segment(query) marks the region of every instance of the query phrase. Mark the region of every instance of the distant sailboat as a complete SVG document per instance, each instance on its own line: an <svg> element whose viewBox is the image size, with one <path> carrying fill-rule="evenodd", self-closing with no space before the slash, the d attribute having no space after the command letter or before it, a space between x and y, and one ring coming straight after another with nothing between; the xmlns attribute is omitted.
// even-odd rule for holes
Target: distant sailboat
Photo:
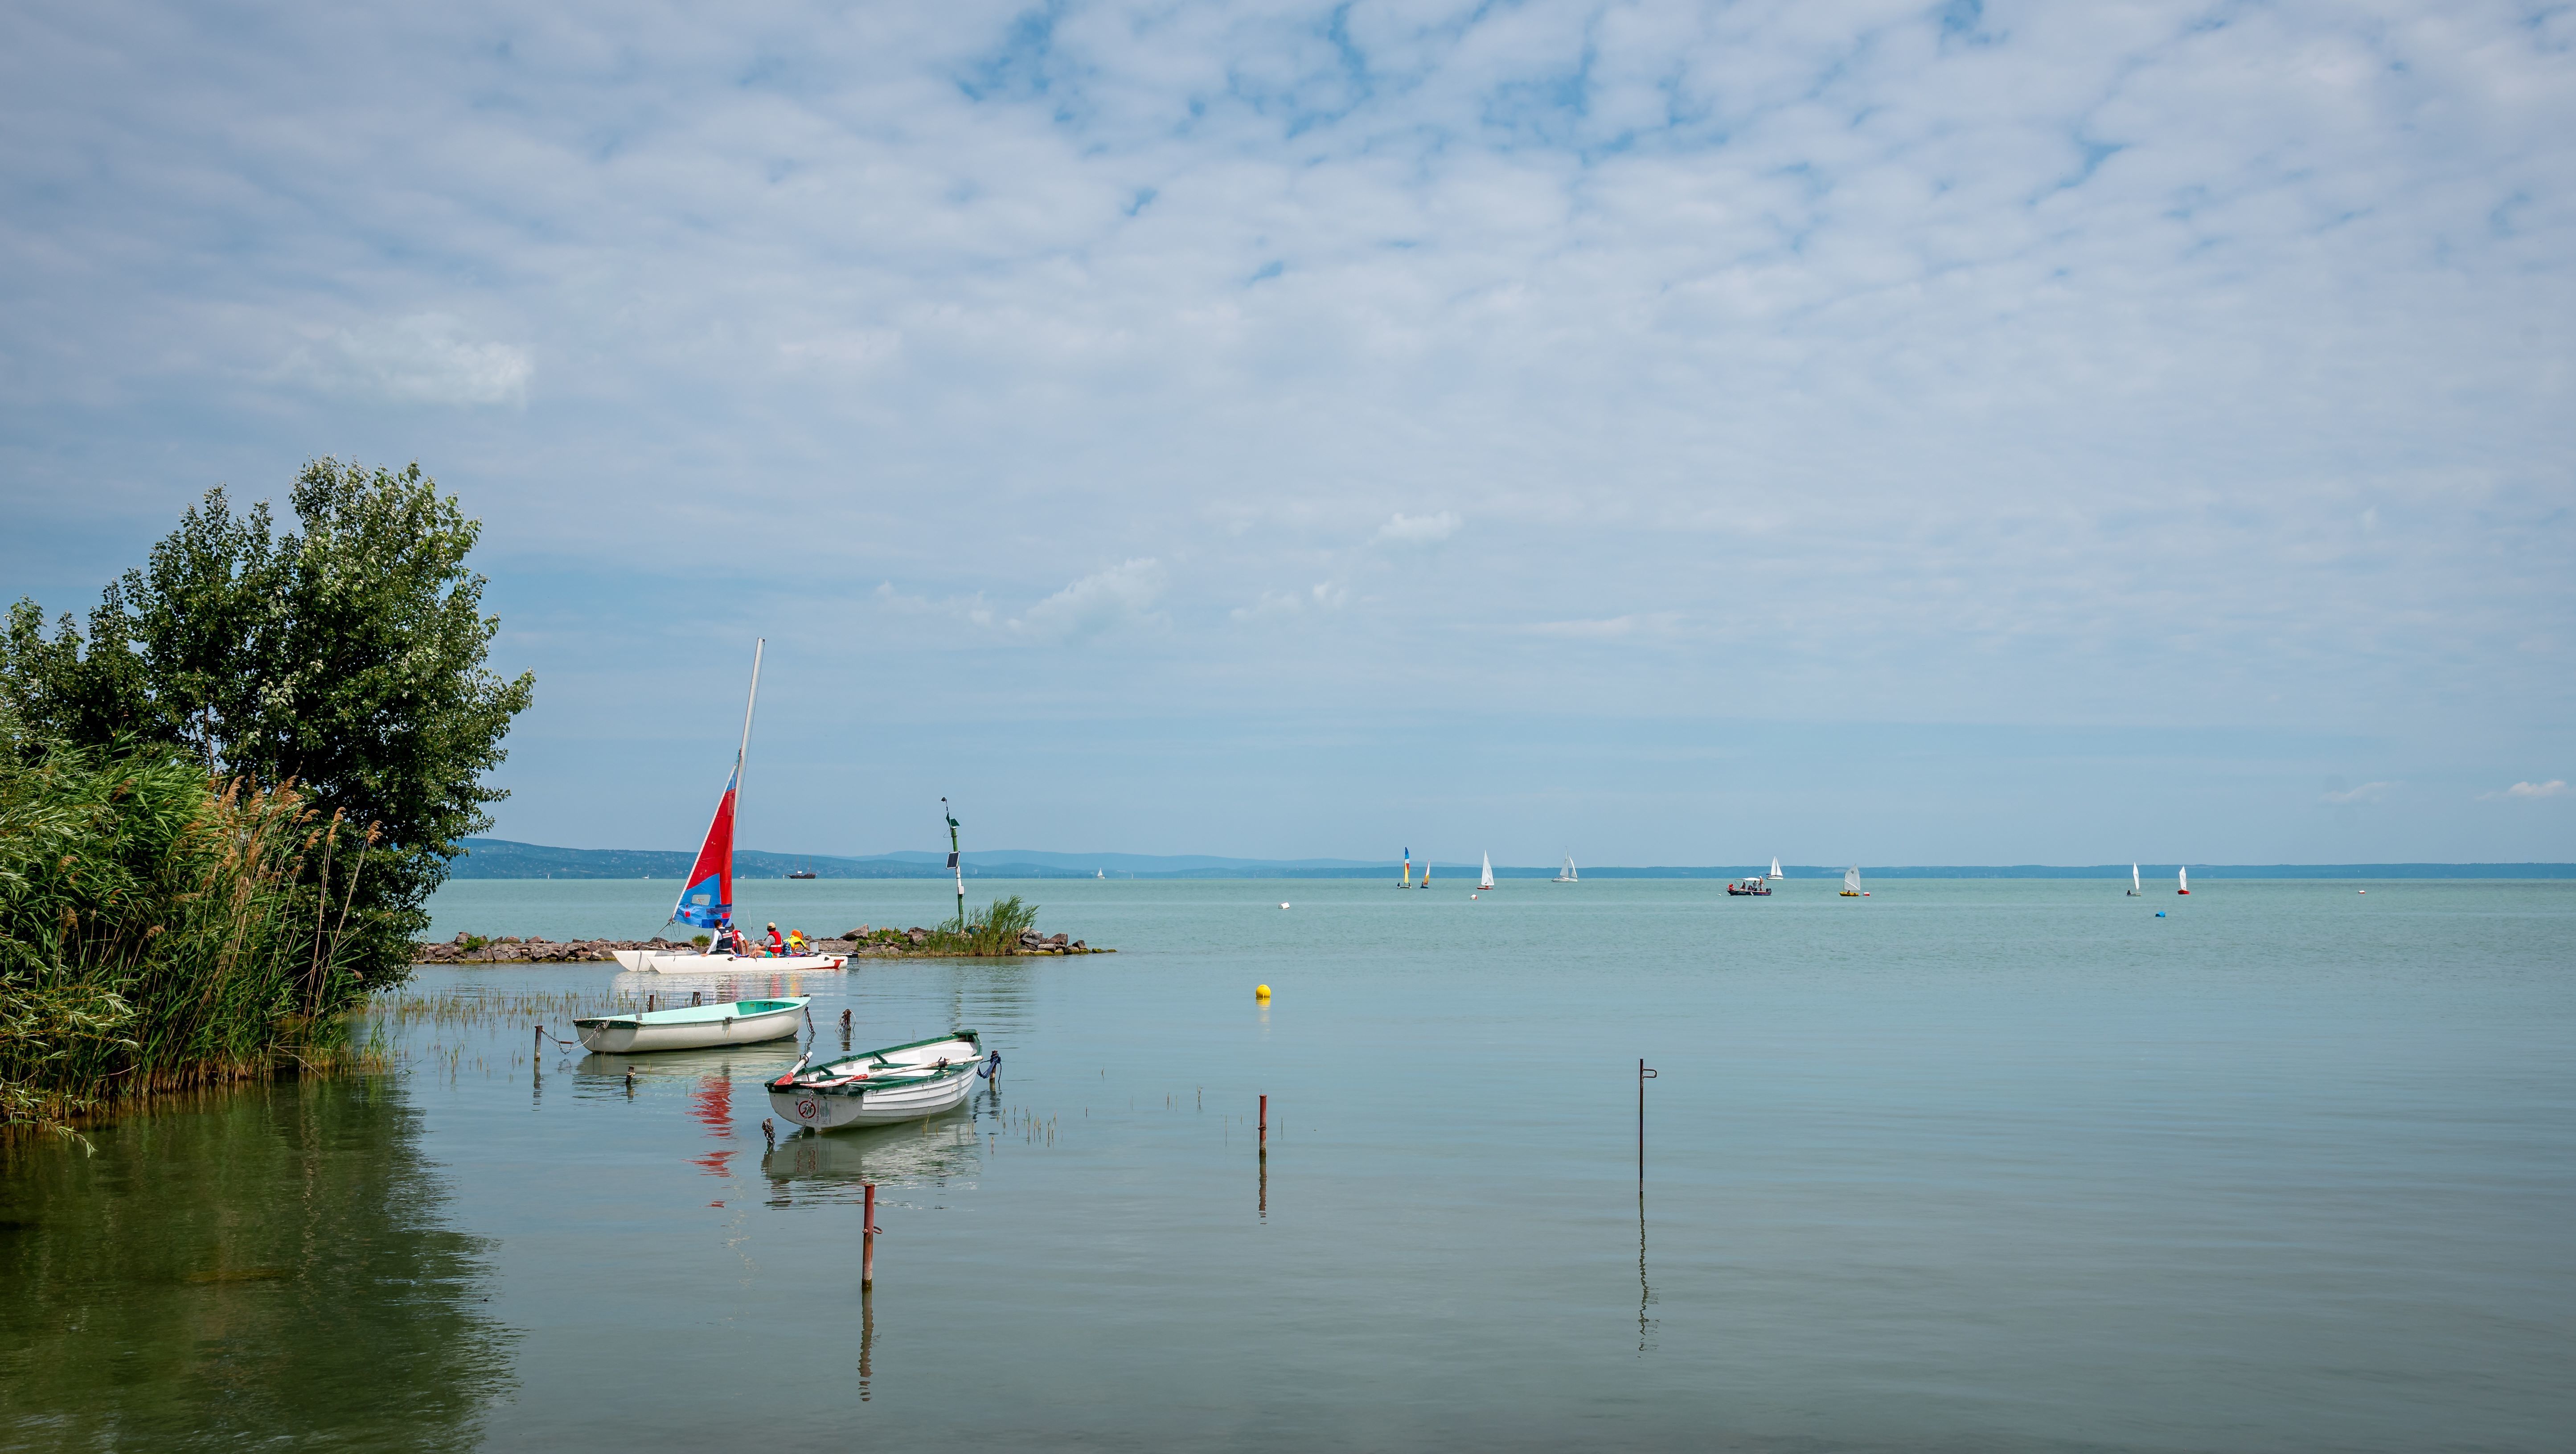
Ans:
<svg viewBox="0 0 2576 1454"><path fill-rule="evenodd" d="M1412 882L1409 847L1404 850L1404 859L1398 888L1412 888ZM1426 863L1426 881L1428 873L1428 868Z"/></svg>
<svg viewBox="0 0 2576 1454"><path fill-rule="evenodd" d="M1495 886L1489 854L1485 854L1483 860L1482 875L1478 886L1479 890L1491 891Z"/></svg>
<svg viewBox="0 0 2576 1454"><path fill-rule="evenodd" d="M1779 880L1785 878L1779 859L1775 856L1771 862L1768 878L1772 880Z"/></svg>
<svg viewBox="0 0 2576 1454"><path fill-rule="evenodd" d="M1105 869L1101 870L1096 870L1096 879L1101 879L1105 880Z"/></svg>
<svg viewBox="0 0 2576 1454"><path fill-rule="evenodd" d="M2135 897L2142 896L2142 884L2138 865L2133 862L2132 881L2132 888L2126 892L2126 896Z"/></svg>
<svg viewBox="0 0 2576 1454"><path fill-rule="evenodd" d="M1847 868L1843 886L1839 896L1844 897L1855 897L1866 896L1861 887L1860 871L1855 866Z"/></svg>
<svg viewBox="0 0 2576 1454"><path fill-rule="evenodd" d="M2191 891L2188 886L2187 873L2187 867L2178 867L2178 895L2189 895Z"/></svg>
<svg viewBox="0 0 2576 1454"><path fill-rule="evenodd" d="M1421 881L1417 888L1428 889L1431 883L1431 865L1426 855Z"/></svg>
<svg viewBox="0 0 2576 1454"><path fill-rule="evenodd" d="M1560 873L1553 881L1559 883L1574 883L1579 881L1574 861L1569 853L1566 858Z"/></svg>

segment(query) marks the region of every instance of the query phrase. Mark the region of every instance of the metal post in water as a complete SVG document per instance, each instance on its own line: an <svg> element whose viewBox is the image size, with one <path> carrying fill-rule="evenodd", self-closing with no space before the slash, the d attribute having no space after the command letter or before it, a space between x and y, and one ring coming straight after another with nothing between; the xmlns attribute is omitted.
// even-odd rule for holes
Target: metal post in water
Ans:
<svg viewBox="0 0 2576 1454"><path fill-rule="evenodd" d="M875 1183L864 1183L862 1290L863 1296L872 1288L873 1272L874 1241L879 1232L875 1222L877 1187Z"/></svg>
<svg viewBox="0 0 2576 1454"><path fill-rule="evenodd" d="M958 832L960 826L949 807L948 800L943 796L941 800L944 818L951 833L952 847L948 866L955 872L958 932L961 936L966 933L965 900L962 879L962 861Z"/></svg>

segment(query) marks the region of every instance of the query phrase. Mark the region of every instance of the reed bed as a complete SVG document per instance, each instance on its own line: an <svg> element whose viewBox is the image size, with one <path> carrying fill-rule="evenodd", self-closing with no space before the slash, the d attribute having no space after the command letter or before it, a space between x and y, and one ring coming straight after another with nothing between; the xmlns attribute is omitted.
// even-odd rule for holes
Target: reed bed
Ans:
<svg viewBox="0 0 2576 1454"><path fill-rule="evenodd" d="M930 953L977 957L1002 957L1013 953L1023 932L1034 927L1040 906L1024 903L1018 895L994 900L981 913L980 919L965 924L961 929L955 919L931 932L926 948Z"/></svg>
<svg viewBox="0 0 2576 1454"><path fill-rule="evenodd" d="M644 995L603 990L556 992L531 990L400 992L379 999L367 1012L369 1020L380 1026L402 1027L425 1024L441 1027L498 1028L539 1024L562 1027L577 1018L644 1010Z"/></svg>
<svg viewBox="0 0 2576 1454"><path fill-rule="evenodd" d="M265 788L243 781L210 781L202 768L160 750L33 749L0 723L0 1133L46 1132L77 1139L73 1122L118 1102L271 1073L337 1068L366 1058L341 1016L370 989L357 966L354 895L377 834L316 813L292 784Z"/></svg>

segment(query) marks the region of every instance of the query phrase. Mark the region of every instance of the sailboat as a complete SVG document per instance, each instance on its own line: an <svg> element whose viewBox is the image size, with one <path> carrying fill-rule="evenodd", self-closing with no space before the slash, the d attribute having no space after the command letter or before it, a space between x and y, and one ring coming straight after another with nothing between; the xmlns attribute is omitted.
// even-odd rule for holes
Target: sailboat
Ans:
<svg viewBox="0 0 2576 1454"><path fill-rule="evenodd" d="M1779 859L1775 856L1771 861L1768 877L1771 880L1779 880L1785 878Z"/></svg>
<svg viewBox="0 0 2576 1454"><path fill-rule="evenodd" d="M1861 888L1860 870L1855 866L1847 868L1843 886L1839 896L1844 897L1857 897L1868 896Z"/></svg>
<svg viewBox="0 0 2576 1454"><path fill-rule="evenodd" d="M2187 867L2178 867L2178 885L2177 894L2186 896L2190 894L2187 877Z"/></svg>
<svg viewBox="0 0 2576 1454"><path fill-rule="evenodd" d="M1412 887L1411 876L1410 852L1408 847L1404 852L1403 866L1398 887L1408 889ZM1426 881L1427 879L1427 864L1426 866Z"/></svg>
<svg viewBox="0 0 2576 1454"><path fill-rule="evenodd" d="M1100 870L1096 870L1096 879L1105 880L1105 869Z"/></svg>
<svg viewBox="0 0 2576 1454"><path fill-rule="evenodd" d="M1426 855L1421 882L1416 886L1421 889L1428 889L1431 885L1431 865Z"/></svg>
<svg viewBox="0 0 2576 1454"><path fill-rule="evenodd" d="M2126 896L2133 897L2142 896L2142 884L2138 865L2133 862L2132 881L2132 888L2126 892Z"/></svg>
<svg viewBox="0 0 2576 1454"><path fill-rule="evenodd" d="M670 921L721 933L732 926L735 816L753 718L764 639L757 644L743 732L734 767L695 862L684 880ZM627 970L639 972L694 972L754 967L768 971L799 972L841 969L845 956L811 955L738 955L726 952L644 950L613 950L617 962Z"/></svg>
<svg viewBox="0 0 2576 1454"><path fill-rule="evenodd" d="M1478 887L1480 891L1491 891L1495 886L1489 854L1484 855L1482 874Z"/></svg>
<svg viewBox="0 0 2576 1454"><path fill-rule="evenodd" d="M1574 883L1579 881L1574 861L1569 853L1566 858L1560 873L1553 881L1557 883Z"/></svg>

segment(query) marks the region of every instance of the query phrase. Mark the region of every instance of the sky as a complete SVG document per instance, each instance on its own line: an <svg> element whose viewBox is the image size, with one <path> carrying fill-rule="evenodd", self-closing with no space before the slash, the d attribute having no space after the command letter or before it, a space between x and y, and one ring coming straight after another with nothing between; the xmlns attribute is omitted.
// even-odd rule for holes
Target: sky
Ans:
<svg viewBox="0 0 2576 1454"><path fill-rule="evenodd" d="M0 497L11 525L0 595L81 611L209 486L276 499L308 457L420 464L481 521L496 669L538 677L499 774L498 837L581 847L688 847L730 767L754 637L769 642L740 840L789 853L945 848L936 799L952 798L972 848L1624 864L2576 860L2576 210L2576 8L2506 3L1105 4L349 5L23 0L0 23Z"/></svg>

